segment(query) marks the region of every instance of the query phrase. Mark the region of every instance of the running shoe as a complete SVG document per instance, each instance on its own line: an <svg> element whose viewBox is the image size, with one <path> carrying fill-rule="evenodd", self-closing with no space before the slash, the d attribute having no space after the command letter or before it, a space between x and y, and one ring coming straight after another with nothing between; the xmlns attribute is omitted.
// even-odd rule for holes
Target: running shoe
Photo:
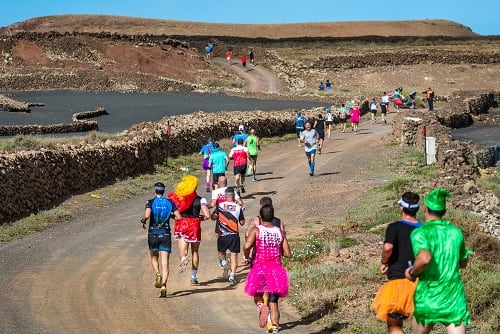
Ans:
<svg viewBox="0 0 500 334"><path fill-rule="evenodd" d="M267 332L270 333L275 334L279 333L279 326L276 324L271 324L267 326Z"/></svg>
<svg viewBox="0 0 500 334"><path fill-rule="evenodd" d="M186 271L187 265L189 263L190 259L188 256L184 256L183 258L182 256L181 263L179 265L179 272L182 273Z"/></svg>
<svg viewBox="0 0 500 334"><path fill-rule="evenodd" d="M254 176L252 180L253 181L258 181L256 177Z"/></svg>
<svg viewBox="0 0 500 334"><path fill-rule="evenodd" d="M230 277L229 280L229 285L232 286L236 285L237 283L234 277Z"/></svg>
<svg viewBox="0 0 500 334"><path fill-rule="evenodd" d="M245 193L246 192L244 186L242 186L240 187L241 193Z"/></svg>
<svg viewBox="0 0 500 334"><path fill-rule="evenodd" d="M199 285L199 283L197 279L198 278L192 277L191 277L190 281L190 285Z"/></svg>
<svg viewBox="0 0 500 334"><path fill-rule="evenodd" d="M259 327L264 328L268 322L269 309L268 305L265 305L265 304L260 308L259 317Z"/></svg>
<svg viewBox="0 0 500 334"><path fill-rule="evenodd" d="M228 258L226 261L226 262L223 267L223 273L222 275L224 279L229 277L230 266L230 262Z"/></svg>
<svg viewBox="0 0 500 334"><path fill-rule="evenodd" d="M161 288L162 284L161 283L162 278L160 273L156 273L155 280L155 287L157 288Z"/></svg>
<svg viewBox="0 0 500 334"><path fill-rule="evenodd" d="M309 174L310 176L314 176L314 172L311 171Z"/></svg>
<svg viewBox="0 0 500 334"><path fill-rule="evenodd" d="M162 287L161 285L159 298L166 298L167 296L166 286L164 284Z"/></svg>

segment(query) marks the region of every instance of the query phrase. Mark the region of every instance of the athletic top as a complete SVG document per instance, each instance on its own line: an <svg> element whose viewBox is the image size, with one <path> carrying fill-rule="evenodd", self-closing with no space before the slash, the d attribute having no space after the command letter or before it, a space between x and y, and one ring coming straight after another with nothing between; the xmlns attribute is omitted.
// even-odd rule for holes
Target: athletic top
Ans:
<svg viewBox="0 0 500 334"><path fill-rule="evenodd" d="M319 132L323 132L324 130L324 125L325 120L323 119L317 119L316 121L316 125L315 129Z"/></svg>
<svg viewBox="0 0 500 334"><path fill-rule="evenodd" d="M306 130L302 131L300 139L305 141L305 151L306 153L311 151L317 148L317 146L316 141L319 136L317 131L314 128L309 131Z"/></svg>
<svg viewBox="0 0 500 334"><path fill-rule="evenodd" d="M227 188L228 187L221 187L212 191L211 198L211 200L216 200L216 204L227 201L226 200L225 191ZM235 200L241 199L238 193L238 192L235 192Z"/></svg>
<svg viewBox="0 0 500 334"><path fill-rule="evenodd" d="M182 217L195 218L199 218L201 209L201 205L207 205L208 203L206 199L200 196L197 196L194 200L189 208L180 213Z"/></svg>
<svg viewBox="0 0 500 334"><path fill-rule="evenodd" d="M219 149L213 149L211 153L209 158L209 162L212 167L212 171L214 174L218 174L225 173L226 169L226 160L227 156L225 152Z"/></svg>
<svg viewBox="0 0 500 334"><path fill-rule="evenodd" d="M199 153L204 155L204 158L210 157L209 156L213 148L213 142L208 142L208 143L202 146Z"/></svg>
<svg viewBox="0 0 500 334"><path fill-rule="evenodd" d="M296 129L296 131L303 131L304 129L305 124L306 120L304 116L294 117L294 122Z"/></svg>
<svg viewBox="0 0 500 334"><path fill-rule="evenodd" d="M246 140L246 145L248 149L249 154L253 156L258 155L257 136L253 135L250 135Z"/></svg>
<svg viewBox="0 0 500 334"><path fill-rule="evenodd" d="M388 270L387 275L389 279L405 278L405 271L408 267L408 261L411 261L412 265L414 262L415 256L414 256L410 240L411 231L423 225L421 222L413 223L402 220L390 224L387 228L384 243L389 243L393 245L392 253L388 261Z"/></svg>
<svg viewBox="0 0 500 334"><path fill-rule="evenodd" d="M239 145L231 149L229 156L230 159L231 157L234 161L234 167L238 167L247 165L247 157L248 149L241 145Z"/></svg>
<svg viewBox="0 0 500 334"><path fill-rule="evenodd" d="M326 121L331 122L329 121L333 121L333 117L331 113L332 112L328 112L326 115Z"/></svg>
<svg viewBox="0 0 500 334"><path fill-rule="evenodd" d="M149 208L151 209L151 213L149 221L149 231L158 230L166 231L167 234L170 234L170 229L169 220L172 212L178 208L174 205L171 201L165 197L161 195L157 195L156 197L147 201L145 207L146 209Z"/></svg>
<svg viewBox="0 0 500 334"><path fill-rule="evenodd" d="M239 221L244 220L244 216L242 208L240 205L234 202L225 201L218 204L215 209L213 213L218 213L218 217L216 221L216 233L220 236L224 236L232 234L239 234Z"/></svg>
<svg viewBox="0 0 500 334"><path fill-rule="evenodd" d="M371 101L370 104L370 110L375 110L376 112L377 108L377 102L373 101Z"/></svg>
<svg viewBox="0 0 500 334"><path fill-rule="evenodd" d="M281 248L283 241L283 236L281 231L277 226L269 227L261 225L257 226L258 230L259 230L255 245L255 252L253 262L254 265L261 263L275 262L276 263L281 264Z"/></svg>

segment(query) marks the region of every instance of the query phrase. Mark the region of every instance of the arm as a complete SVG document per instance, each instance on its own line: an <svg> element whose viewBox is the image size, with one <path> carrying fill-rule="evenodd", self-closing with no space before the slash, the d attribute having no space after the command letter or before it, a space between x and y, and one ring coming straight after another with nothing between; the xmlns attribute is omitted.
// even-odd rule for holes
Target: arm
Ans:
<svg viewBox="0 0 500 334"><path fill-rule="evenodd" d="M143 229L146 229L146 227L145 225L149 218L151 213L151 208L146 208L142 217L140 221L142 225Z"/></svg>
<svg viewBox="0 0 500 334"><path fill-rule="evenodd" d="M287 239L285 235L283 234L282 252L283 256L287 258L290 258L292 254L291 253L290 247Z"/></svg>
<svg viewBox="0 0 500 334"><path fill-rule="evenodd" d="M388 263L393 250L393 244L387 242L383 244L381 262L380 271L382 274L386 274L388 269Z"/></svg>
<svg viewBox="0 0 500 334"><path fill-rule="evenodd" d="M256 239L257 238L258 230L256 227L252 227L250 231L248 232L248 236L245 243L244 248L244 254L245 258L249 258L251 249L252 249Z"/></svg>
<svg viewBox="0 0 500 334"><path fill-rule="evenodd" d="M408 279L413 280L421 274L427 267L432 260L432 256L429 250L422 250L417 254L413 267L406 268L405 275Z"/></svg>
<svg viewBox="0 0 500 334"><path fill-rule="evenodd" d="M200 211L202 218L200 219L205 220L210 218L210 213L208 207L208 205L204 204L202 205L201 206L201 213Z"/></svg>
<svg viewBox="0 0 500 334"><path fill-rule="evenodd" d="M208 204L208 206L207 204L208 209L215 207L216 203L216 199L211 199L211 200Z"/></svg>
<svg viewBox="0 0 500 334"><path fill-rule="evenodd" d="M176 209L173 213L174 219L177 220L181 220L182 218L182 217L179 211L177 210Z"/></svg>

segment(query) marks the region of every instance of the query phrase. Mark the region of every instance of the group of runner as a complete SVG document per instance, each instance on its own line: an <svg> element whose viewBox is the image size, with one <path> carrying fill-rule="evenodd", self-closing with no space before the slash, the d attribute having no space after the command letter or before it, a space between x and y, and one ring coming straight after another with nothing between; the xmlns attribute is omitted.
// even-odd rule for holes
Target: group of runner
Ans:
<svg viewBox="0 0 500 334"><path fill-rule="evenodd" d="M248 162L253 170L253 180L257 180L255 175L257 155L260 148L259 139L252 128L248 135L242 124L233 138L233 146L228 156L221 150L219 144L210 138L200 151L204 158L203 166L207 168L206 190L212 192L210 202L197 194L198 177L186 174L171 193L165 195L165 185L159 181L154 187L155 198L147 201L141 222L143 227L148 230L148 243L152 266L155 274L155 287L160 288L160 297L167 298L166 287L169 275L169 259L172 247L171 235L178 241L179 255L179 272L185 272L191 261L191 285L198 285L199 248L201 240L201 221L208 219L214 220L217 237L217 253L223 277L228 279L229 286L237 284L235 275L238 264L238 255L241 249L240 227L245 225L244 204L240 194L245 192L244 179ZM284 225L275 215L270 197L263 197L260 202L260 210L258 215L251 219L245 234L244 253L244 264L251 266L245 285L245 292L253 297L259 313L259 327L265 327L269 333L279 333L279 317L278 298L287 296L289 284L287 270L281 265L281 256L291 257L290 249L284 230ZM228 187L225 172L231 158L234 162L235 187ZM173 233L170 227L170 218L174 219ZM149 219L149 227L145 226ZM213 179L209 180L210 173Z"/></svg>

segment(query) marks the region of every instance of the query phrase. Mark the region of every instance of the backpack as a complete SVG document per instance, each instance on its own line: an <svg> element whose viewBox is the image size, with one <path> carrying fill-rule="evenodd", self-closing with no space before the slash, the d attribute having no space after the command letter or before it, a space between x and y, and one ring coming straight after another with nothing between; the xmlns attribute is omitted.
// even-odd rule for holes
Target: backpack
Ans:
<svg viewBox="0 0 500 334"><path fill-rule="evenodd" d="M161 228L165 226L170 218L172 211L173 206L171 202L167 198L160 196L154 199L151 205L151 212L154 217L155 227Z"/></svg>

